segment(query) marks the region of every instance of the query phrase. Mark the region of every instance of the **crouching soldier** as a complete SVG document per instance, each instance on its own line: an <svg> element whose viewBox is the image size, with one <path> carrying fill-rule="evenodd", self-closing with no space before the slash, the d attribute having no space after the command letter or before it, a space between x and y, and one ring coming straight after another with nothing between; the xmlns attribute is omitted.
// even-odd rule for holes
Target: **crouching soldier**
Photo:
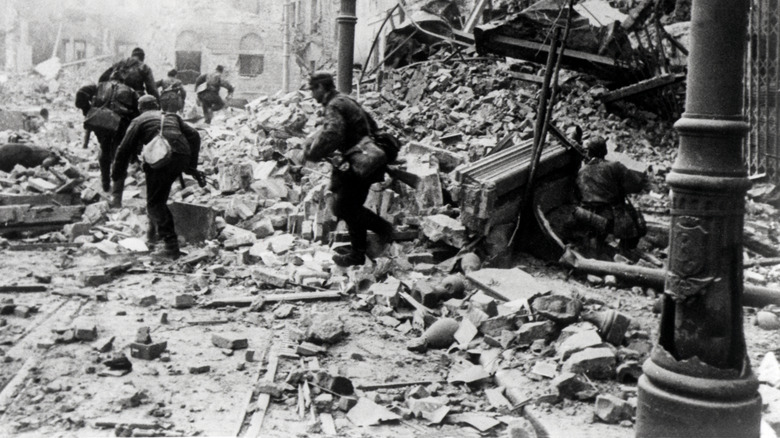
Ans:
<svg viewBox="0 0 780 438"><path fill-rule="evenodd" d="M147 212L149 223L147 234L147 242L151 249L157 242L162 241L164 247L155 254L176 259L180 254L178 240L174 225L173 217L167 206L167 201L174 181L183 173L188 173L198 177L197 164L200 147L200 137L197 131L182 120L178 114L161 112L157 103L157 99L151 96L144 96L139 99L139 110L142 114L131 122L126 134L118 148L111 173L114 185L112 191L112 208L121 206L123 189L129 162L132 156L137 156L141 153L143 146L152 141L161 131L161 122L163 136L171 146L172 154L170 161L162 167L154 169L147 164L142 164L146 176L147 196Z"/></svg>
<svg viewBox="0 0 780 438"><path fill-rule="evenodd" d="M577 176L576 183L581 201L581 207L586 211L580 216L589 216L589 220L582 221L591 228L592 245L597 247L601 245L608 234L613 234L615 238L620 239L620 248L626 251L633 250L646 232L646 225L641 213L635 210L626 195L640 192L646 184L646 175L632 172L621 163L606 160L607 151L606 140L597 136L586 143L587 159Z"/></svg>

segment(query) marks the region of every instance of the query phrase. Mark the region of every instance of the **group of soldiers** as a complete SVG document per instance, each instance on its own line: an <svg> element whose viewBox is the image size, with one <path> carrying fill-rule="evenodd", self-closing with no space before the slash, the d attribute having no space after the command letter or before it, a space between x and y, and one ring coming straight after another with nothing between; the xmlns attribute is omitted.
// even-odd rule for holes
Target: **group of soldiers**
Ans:
<svg viewBox="0 0 780 438"><path fill-rule="evenodd" d="M160 132L170 145L173 158L160 169L143 164L147 184L148 244L153 247L159 242L164 243L160 255L176 258L180 253L172 215L166 204L172 185L182 173L192 175L201 186L205 186L205 178L197 169L201 140L198 132L179 116L187 95L175 69L164 79L155 83L151 70L144 62L144 50L135 48L130 58L116 63L101 76L99 84L85 86L77 93L76 104L89 120L91 109L107 107L121 118L116 129L108 131L95 130L101 147L99 159L103 189L112 194L112 207L120 207L128 165ZM380 139L381 135L376 122L354 99L336 90L333 75L317 71L309 77L309 88L314 99L323 106L324 111L319 130L304 143L304 159L311 161L327 160L333 163L330 188L334 196L332 206L333 216L346 222L351 246L333 256L334 263L343 267L363 264L366 260L368 230L377 234L381 243L392 241L393 225L364 206L371 185L384 179L389 163L385 163L369 174L360 175L350 168L350 161L365 138ZM586 144L587 156L576 180L580 209L589 220L580 221L591 239L602 242L610 233L620 240L622 249L632 250L645 232L643 220L629 202L627 195L641 190L646 182L643 176L633 174L620 163L605 160L607 150L604 138L594 136ZM206 123L210 122L214 112L226 105L219 95L220 88L227 88L230 97L234 89L222 76L224 69L219 65L214 73L197 77L196 84L199 101L203 107Z"/></svg>
<svg viewBox="0 0 780 438"><path fill-rule="evenodd" d="M85 116L86 134L84 148L88 143L90 134L94 132L100 146L99 161L102 189L111 193L111 207L121 207L127 168L130 162L136 160L143 147L158 135L162 135L170 147L170 160L164 165L154 168L145 162L142 167L146 175L148 228L147 243L153 250L159 242L163 244L156 254L175 259L180 253L172 215L166 204L173 184L183 173L193 176L201 186L205 186L205 177L197 168L201 142L199 132L183 120L180 114L184 107L186 92L174 69L169 71L166 78L155 82L151 68L144 63L145 54L142 48L134 48L130 57L114 64L101 75L97 85L89 84L79 89L76 95L75 104ZM219 95L220 88L226 88L231 96L234 88L222 77L223 67L218 65L216 72L199 76L196 82L207 86L197 94L206 116L206 123L210 123L214 111L224 107L224 102Z"/></svg>

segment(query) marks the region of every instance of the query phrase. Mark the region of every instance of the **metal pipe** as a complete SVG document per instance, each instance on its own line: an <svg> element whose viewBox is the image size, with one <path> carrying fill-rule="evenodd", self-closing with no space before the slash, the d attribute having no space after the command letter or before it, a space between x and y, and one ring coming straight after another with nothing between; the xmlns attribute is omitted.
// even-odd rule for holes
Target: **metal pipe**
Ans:
<svg viewBox="0 0 780 438"><path fill-rule="evenodd" d="M564 265L583 273L597 275L612 275L631 284L652 287L660 290L664 288L666 270L596 260L583 257L568 248L559 261ZM780 305L780 290L745 284L741 305L751 307L763 307L770 304Z"/></svg>
<svg viewBox="0 0 780 438"><path fill-rule="evenodd" d="M352 72L354 61L354 50L355 26L357 21L356 12L356 0L341 0L341 5L340 14L336 19L338 30L338 76L337 74L338 90L342 93L347 94L351 94L352 90Z"/></svg>
<svg viewBox="0 0 780 438"><path fill-rule="evenodd" d="M285 1L283 8L283 53L282 76L282 89L285 93L289 92L289 88L290 74L289 69L290 51L290 9L291 3Z"/></svg>

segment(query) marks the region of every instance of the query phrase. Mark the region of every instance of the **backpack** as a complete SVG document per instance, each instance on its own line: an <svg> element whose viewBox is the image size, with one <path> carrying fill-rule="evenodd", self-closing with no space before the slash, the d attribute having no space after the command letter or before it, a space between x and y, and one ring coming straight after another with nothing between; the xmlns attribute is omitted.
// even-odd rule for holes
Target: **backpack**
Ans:
<svg viewBox="0 0 780 438"><path fill-rule="evenodd" d="M384 151L387 158L387 164L392 164L397 160L401 147L400 141L392 134L384 130L380 130L373 133L372 137L377 145Z"/></svg>
<svg viewBox="0 0 780 438"><path fill-rule="evenodd" d="M114 69L117 74L120 81L134 89L138 89L139 86L143 87L143 75L141 69L143 63L134 58L130 58L123 61Z"/></svg>

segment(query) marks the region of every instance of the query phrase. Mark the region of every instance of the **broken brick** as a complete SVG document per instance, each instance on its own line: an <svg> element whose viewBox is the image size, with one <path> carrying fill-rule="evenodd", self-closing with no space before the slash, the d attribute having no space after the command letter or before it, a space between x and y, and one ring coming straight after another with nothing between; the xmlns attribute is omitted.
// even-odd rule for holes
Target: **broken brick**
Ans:
<svg viewBox="0 0 780 438"><path fill-rule="evenodd" d="M553 322L549 321L541 321L537 322L533 322L524 324L516 331L516 342L521 345L530 345L535 341L539 339L548 339L555 331L555 326Z"/></svg>
<svg viewBox="0 0 780 438"><path fill-rule="evenodd" d="M161 356L161 355L167 348L167 343L166 341L148 344L136 343L131 343L130 346L131 357L147 360L153 360Z"/></svg>
<svg viewBox="0 0 780 438"><path fill-rule="evenodd" d="M577 373L582 373L593 379L606 379L613 378L615 374L616 361L615 354L610 348L603 347L601 348L589 348L579 352L575 353L563 364L562 371Z"/></svg>
<svg viewBox="0 0 780 438"><path fill-rule="evenodd" d="M185 309L193 307L197 304L196 297L192 295L188 294L179 294L175 296L174 308L179 309Z"/></svg>
<svg viewBox="0 0 780 438"><path fill-rule="evenodd" d="M200 365L198 366L193 366L189 367L189 373L192 374L204 374L210 372L211 369L209 365Z"/></svg>
<svg viewBox="0 0 780 438"><path fill-rule="evenodd" d="M595 417L604 422L610 424L616 424L623 420L630 420L633 416L632 408L628 402L612 395L607 394L605 395L599 395L596 399L594 410Z"/></svg>
<svg viewBox="0 0 780 438"><path fill-rule="evenodd" d="M230 333L213 333L212 336L212 344L220 348L231 350L243 349L248 347L248 342L247 338L234 334Z"/></svg>

